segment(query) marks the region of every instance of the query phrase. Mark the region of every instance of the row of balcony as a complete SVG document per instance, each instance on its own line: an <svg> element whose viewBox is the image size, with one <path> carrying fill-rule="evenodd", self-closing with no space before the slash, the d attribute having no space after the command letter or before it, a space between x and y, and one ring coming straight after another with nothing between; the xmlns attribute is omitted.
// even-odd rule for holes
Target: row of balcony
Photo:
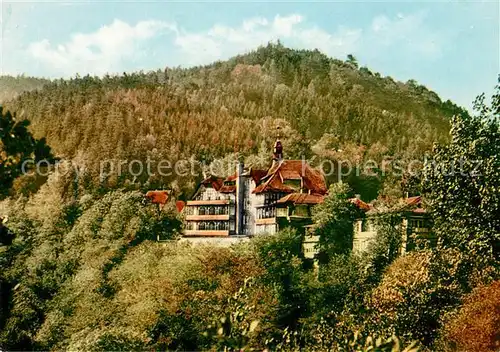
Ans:
<svg viewBox="0 0 500 352"><path fill-rule="evenodd" d="M226 221L202 221L198 222L187 222L186 225L186 230L212 230L216 231L223 230L234 230L234 222Z"/></svg>
<svg viewBox="0 0 500 352"><path fill-rule="evenodd" d="M224 237L229 236L229 231L227 230L185 230L184 235L185 236L197 237L195 236L203 237Z"/></svg>
<svg viewBox="0 0 500 352"><path fill-rule="evenodd" d="M273 205L269 206L261 206L256 209L256 219L263 219L272 218L276 217L276 207Z"/></svg>
<svg viewBox="0 0 500 352"><path fill-rule="evenodd" d="M191 200L186 202L187 207L188 206L197 205L226 205L234 203L229 199L203 199L199 200Z"/></svg>
<svg viewBox="0 0 500 352"><path fill-rule="evenodd" d="M230 219L230 215L186 215L185 217L186 221L227 221Z"/></svg>
<svg viewBox="0 0 500 352"><path fill-rule="evenodd" d="M234 215L235 207L226 205L220 206L212 206L204 205L202 206L187 206L184 211L185 215Z"/></svg>

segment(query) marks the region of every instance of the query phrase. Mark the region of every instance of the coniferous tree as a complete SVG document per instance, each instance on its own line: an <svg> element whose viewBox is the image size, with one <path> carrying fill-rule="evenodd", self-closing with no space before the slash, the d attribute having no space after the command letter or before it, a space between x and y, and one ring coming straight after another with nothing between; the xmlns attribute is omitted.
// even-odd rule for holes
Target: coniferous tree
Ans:
<svg viewBox="0 0 500 352"><path fill-rule="evenodd" d="M0 105L0 192L4 195L8 192L14 180L23 173L27 173L33 165L44 160L48 163L54 163L54 158L51 153L50 147L46 143L45 138L35 139L28 130L29 120L17 120L15 115L12 115L8 110L5 114L2 107Z"/></svg>

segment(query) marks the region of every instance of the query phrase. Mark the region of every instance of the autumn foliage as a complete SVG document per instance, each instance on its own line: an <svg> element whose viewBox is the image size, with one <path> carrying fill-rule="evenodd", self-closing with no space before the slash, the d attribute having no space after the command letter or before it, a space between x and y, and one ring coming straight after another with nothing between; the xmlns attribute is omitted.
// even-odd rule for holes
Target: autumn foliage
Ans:
<svg viewBox="0 0 500 352"><path fill-rule="evenodd" d="M444 339L450 349L461 351L474 352L494 352L500 350L500 281L496 280L489 285L479 287L466 297L462 306L455 315L451 317L445 326Z"/></svg>

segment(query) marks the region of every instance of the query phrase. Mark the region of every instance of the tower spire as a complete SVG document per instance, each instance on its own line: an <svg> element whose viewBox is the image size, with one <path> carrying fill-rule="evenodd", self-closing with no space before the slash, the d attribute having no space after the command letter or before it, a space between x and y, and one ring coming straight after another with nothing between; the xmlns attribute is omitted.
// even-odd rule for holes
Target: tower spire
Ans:
<svg viewBox="0 0 500 352"><path fill-rule="evenodd" d="M283 158L283 148L282 144L280 140L281 136L281 129L278 125L277 130L277 138L274 146L273 155L273 161L281 161Z"/></svg>

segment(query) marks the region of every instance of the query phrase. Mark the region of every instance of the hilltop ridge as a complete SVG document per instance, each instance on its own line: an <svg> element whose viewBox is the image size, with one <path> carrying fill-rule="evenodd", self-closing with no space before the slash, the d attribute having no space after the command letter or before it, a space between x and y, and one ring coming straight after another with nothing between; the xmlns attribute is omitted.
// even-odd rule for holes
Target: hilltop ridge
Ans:
<svg viewBox="0 0 500 352"><path fill-rule="evenodd" d="M402 83L359 66L352 55L345 61L328 57L317 50L296 50L287 48L279 43L265 46L249 53L207 65L185 69L173 68L148 72L125 73L120 76L91 77L87 76L49 82L40 81L39 89L29 90L6 103L7 108L32 121L31 129L37 138L46 137L57 156L72 160L76 158L90 170L97 171L98 159L166 159L173 161L189 158L209 162L235 152L247 156L268 151L274 138L274 126L281 125L286 135L284 142L286 157L293 158L318 156L324 158L337 149L344 152L335 154L335 159L344 158L349 160L384 155L408 159L419 157L436 142L445 142L448 137L450 116L468 113L448 100L443 102L438 95L413 80ZM138 181L152 186L163 186L179 179L141 177ZM192 187L193 179L180 180L182 186Z"/></svg>

